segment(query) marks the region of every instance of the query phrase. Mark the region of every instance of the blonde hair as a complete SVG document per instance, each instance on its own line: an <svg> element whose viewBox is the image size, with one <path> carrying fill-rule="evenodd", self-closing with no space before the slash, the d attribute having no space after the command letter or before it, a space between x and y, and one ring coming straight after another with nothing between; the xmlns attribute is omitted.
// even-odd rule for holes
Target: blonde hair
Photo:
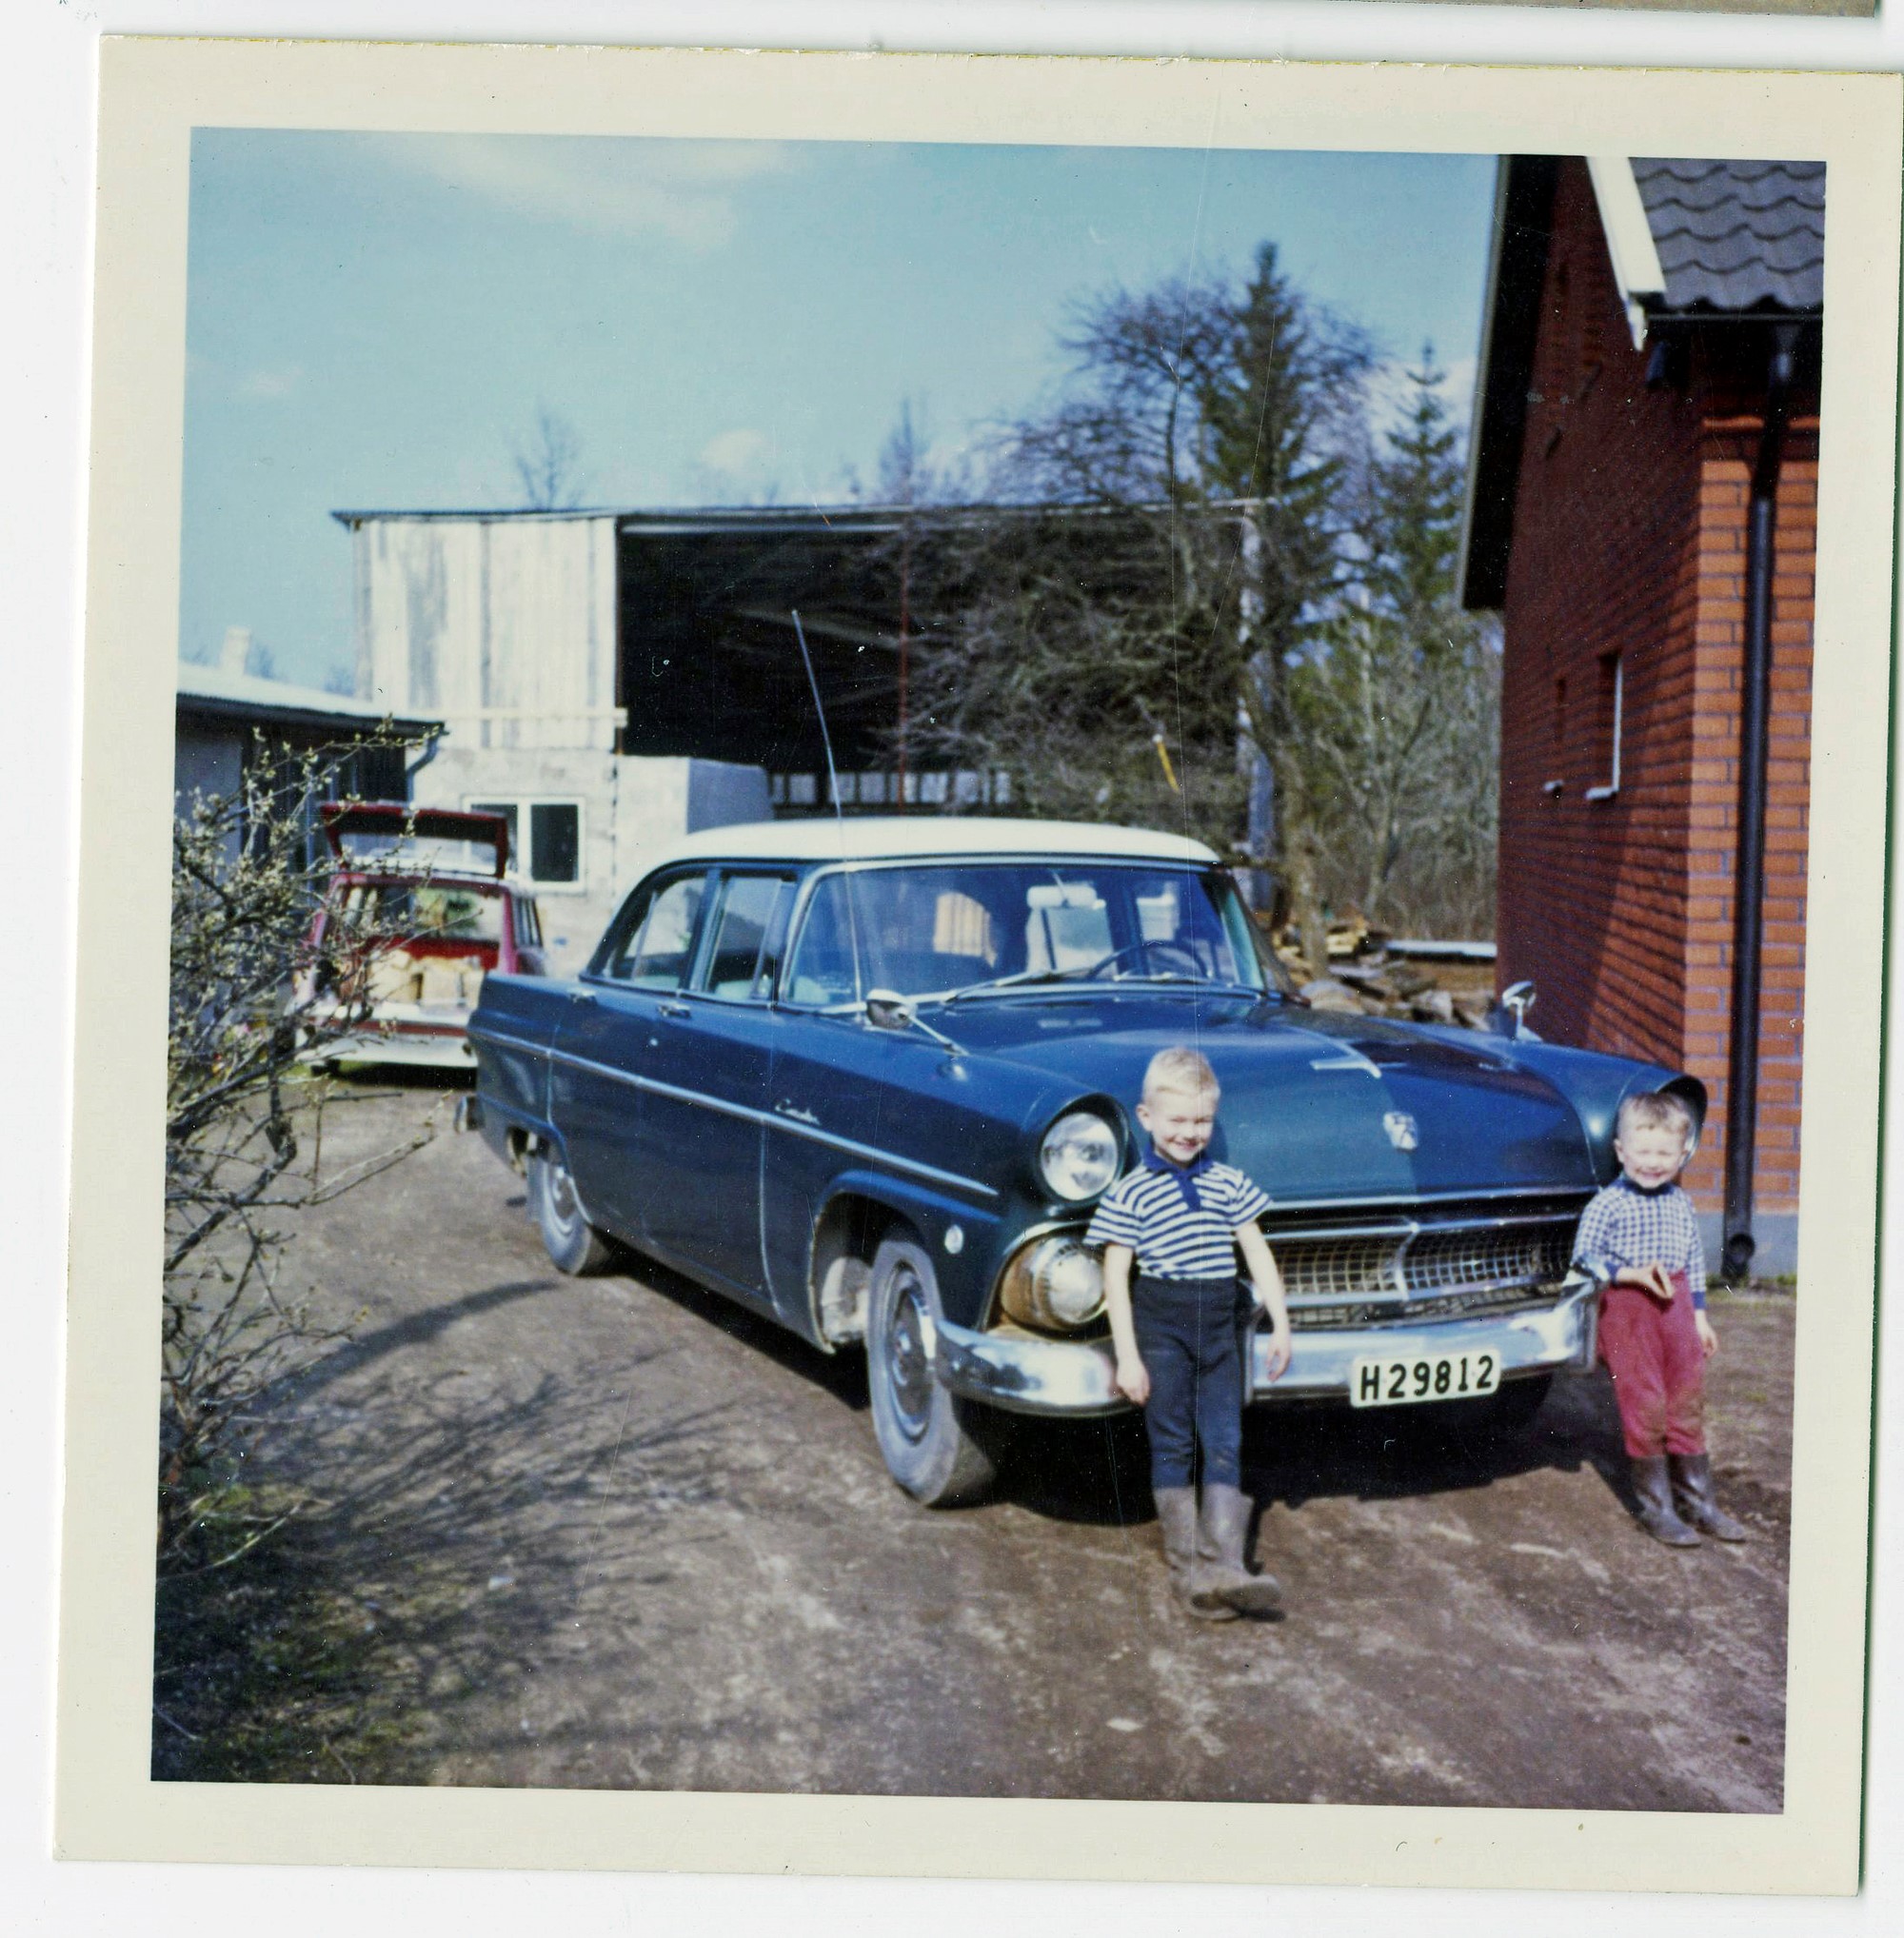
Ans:
<svg viewBox="0 0 1904 1938"><path fill-rule="evenodd" d="M1201 1096L1208 1095L1213 1100L1220 1095L1220 1087L1211 1065L1200 1053L1187 1046L1177 1046L1159 1051L1145 1070L1142 1094L1147 1104L1156 1092L1167 1090Z"/></svg>
<svg viewBox="0 0 1904 1938"><path fill-rule="evenodd" d="M1692 1143L1695 1129L1692 1112L1682 1098L1669 1092L1636 1093L1623 1099L1618 1108L1616 1123L1616 1137L1622 1138L1634 1128L1670 1128L1677 1131L1683 1143Z"/></svg>

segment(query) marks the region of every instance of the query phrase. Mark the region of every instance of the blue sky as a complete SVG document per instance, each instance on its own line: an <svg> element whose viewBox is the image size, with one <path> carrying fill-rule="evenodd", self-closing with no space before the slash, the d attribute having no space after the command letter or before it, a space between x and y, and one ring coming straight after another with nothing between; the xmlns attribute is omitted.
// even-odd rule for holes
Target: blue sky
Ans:
<svg viewBox="0 0 1904 1938"><path fill-rule="evenodd" d="M249 626L283 676L314 683L350 662L348 543L331 509L487 506L518 503L511 456L545 405L577 427L591 503L645 505L842 499L854 473L869 481L902 401L913 401L941 457L954 456L984 423L1031 405L1062 377L1057 333L1070 299L1121 283L1133 288L1185 268L1245 267L1260 241L1274 240L1299 286L1365 326L1401 361L1431 339L1463 400L1475 362L1492 193L1492 157L909 145L728 143L200 129L193 140L180 650L207 657L230 624Z"/></svg>

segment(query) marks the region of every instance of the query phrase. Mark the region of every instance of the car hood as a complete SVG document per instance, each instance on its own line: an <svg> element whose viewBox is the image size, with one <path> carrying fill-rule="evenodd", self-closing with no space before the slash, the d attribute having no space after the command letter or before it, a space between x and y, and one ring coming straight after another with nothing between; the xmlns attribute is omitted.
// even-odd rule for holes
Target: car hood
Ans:
<svg viewBox="0 0 1904 1938"><path fill-rule="evenodd" d="M1517 1189L1588 1190L1597 1184L1589 1143L1576 1108L1548 1078L1514 1063L1505 1041L1479 1033L1445 1032L1276 1003L1134 992L976 1001L933 1012L933 1021L974 1055L995 1055L1037 1068L1083 1093L1103 1092L1132 1114L1149 1058L1164 1047L1192 1042L1209 1058L1223 1090L1213 1156L1246 1171L1273 1198L1299 1200L1490 1193Z"/></svg>

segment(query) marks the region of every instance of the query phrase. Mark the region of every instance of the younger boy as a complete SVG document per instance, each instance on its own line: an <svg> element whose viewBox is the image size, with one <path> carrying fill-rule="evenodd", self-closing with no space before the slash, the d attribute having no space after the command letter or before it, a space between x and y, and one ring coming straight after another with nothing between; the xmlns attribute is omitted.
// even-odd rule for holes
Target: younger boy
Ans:
<svg viewBox="0 0 1904 1938"><path fill-rule="evenodd" d="M1717 1350L1717 1339L1706 1315L1706 1257L1692 1200L1676 1181L1691 1155L1694 1121L1679 1098L1661 1092L1627 1098L1617 1115L1615 1148L1623 1175L1596 1196L1581 1217L1574 1259L1602 1282L1598 1348L1612 1374L1642 1529L1663 1543L1679 1548L1698 1545L1701 1531L1726 1542L1746 1539L1746 1529L1716 1504L1703 1428L1703 1360Z"/></svg>
<svg viewBox="0 0 1904 1938"><path fill-rule="evenodd" d="M1212 1620L1274 1611L1280 1602L1274 1577L1250 1573L1244 1554L1251 1503L1240 1487L1241 1413L1249 1373L1245 1350L1251 1307L1240 1295L1235 1254L1240 1246L1250 1271L1256 1304L1269 1316L1269 1374L1279 1376L1290 1361L1290 1331L1280 1276L1256 1221L1270 1201L1240 1171L1213 1161L1208 1155L1220 1092L1212 1067L1194 1048L1161 1050L1148 1065L1137 1117L1152 1139L1141 1167L1118 1181L1099 1203L1086 1241L1103 1247L1105 1294L1115 1347L1117 1390L1143 1410L1155 1494L1173 1592L1191 1613ZM1203 1487L1200 1526L1194 1466L1200 1451Z"/></svg>

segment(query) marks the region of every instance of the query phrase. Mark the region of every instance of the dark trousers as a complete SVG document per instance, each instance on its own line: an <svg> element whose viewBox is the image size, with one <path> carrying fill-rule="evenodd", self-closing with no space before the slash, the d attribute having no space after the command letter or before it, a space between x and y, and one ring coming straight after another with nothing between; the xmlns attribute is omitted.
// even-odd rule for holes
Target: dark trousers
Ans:
<svg viewBox="0 0 1904 1938"><path fill-rule="evenodd" d="M1612 1374L1627 1454L1634 1458L1698 1454L1705 1451L1703 1402L1704 1355L1698 1338L1689 1287L1683 1276L1675 1274L1676 1297L1666 1306L1643 1289L1624 1284L1609 1284L1602 1295L1598 1334L1599 1351Z"/></svg>
<svg viewBox="0 0 1904 1938"><path fill-rule="evenodd" d="M1237 1279L1166 1280L1140 1275L1132 1290L1132 1306L1137 1346L1150 1379L1150 1395L1143 1410L1154 1489L1193 1486L1197 1455L1200 1452L1203 1482L1239 1486L1244 1375L1242 1314Z"/></svg>

